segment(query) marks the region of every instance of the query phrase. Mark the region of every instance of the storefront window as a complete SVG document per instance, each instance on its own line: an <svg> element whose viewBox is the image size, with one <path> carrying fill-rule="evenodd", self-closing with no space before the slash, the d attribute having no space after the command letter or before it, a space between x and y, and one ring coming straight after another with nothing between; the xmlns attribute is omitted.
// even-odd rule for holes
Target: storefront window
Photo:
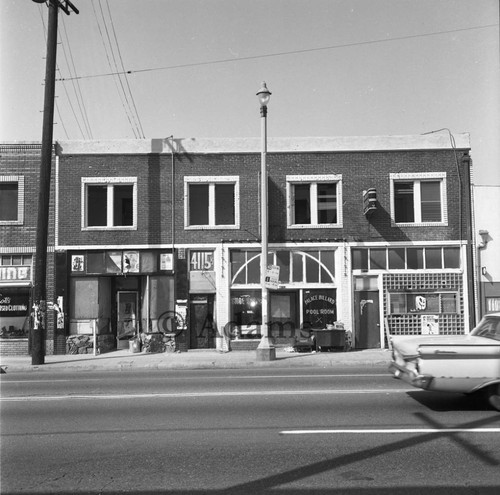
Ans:
<svg viewBox="0 0 500 495"><path fill-rule="evenodd" d="M454 292L435 292L425 293L389 292L390 306L390 314L396 314L415 313L428 314L451 313L458 313L458 294Z"/></svg>
<svg viewBox="0 0 500 495"><path fill-rule="evenodd" d="M232 329L236 328L238 333L245 335L257 335L260 331L260 327L262 320L262 305L261 290L233 290L231 293L231 321Z"/></svg>
<svg viewBox="0 0 500 495"><path fill-rule="evenodd" d="M0 338L6 339L13 338L27 338L29 333L29 316L30 300L28 288L0 288Z"/></svg>

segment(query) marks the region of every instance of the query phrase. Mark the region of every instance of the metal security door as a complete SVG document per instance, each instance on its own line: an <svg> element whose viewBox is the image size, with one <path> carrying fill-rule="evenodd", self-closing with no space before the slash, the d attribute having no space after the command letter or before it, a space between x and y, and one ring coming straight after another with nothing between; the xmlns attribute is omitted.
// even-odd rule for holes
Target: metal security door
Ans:
<svg viewBox="0 0 500 495"><path fill-rule="evenodd" d="M379 295L378 291L357 291L354 293L355 315L355 348L365 349L370 348L380 348L381 341L380 336L379 309Z"/></svg>

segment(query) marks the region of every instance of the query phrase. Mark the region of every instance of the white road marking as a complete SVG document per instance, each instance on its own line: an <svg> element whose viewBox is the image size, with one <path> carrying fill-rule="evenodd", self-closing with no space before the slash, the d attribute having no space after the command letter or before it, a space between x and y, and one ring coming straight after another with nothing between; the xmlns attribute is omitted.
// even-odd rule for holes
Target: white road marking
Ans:
<svg viewBox="0 0 500 495"><path fill-rule="evenodd" d="M379 377L392 378L392 374L387 373L381 374L349 374L305 375L236 375L222 376L219 378L228 379L243 379L247 380L254 379L295 379L330 378L353 378L357 377L370 378ZM5 379L1 380L3 385L25 383L35 383L70 382L75 382L75 379L63 379L53 378L55 379L25 380L9 380ZM175 377L176 380L198 380L202 379L213 380L214 376L193 376L191 377ZM78 378L78 382L93 381L102 381L102 378Z"/></svg>
<svg viewBox="0 0 500 495"><path fill-rule="evenodd" d="M358 394L393 394L407 392L409 389L369 389L361 390L308 390L286 391L241 391L219 392L191 392L169 393L126 394L98 394L46 396L22 396L4 397L0 398L0 402L4 402L23 401L27 402L32 401L75 400L99 400L142 399L173 398L214 397L253 396L299 395L335 395Z"/></svg>
<svg viewBox="0 0 500 495"><path fill-rule="evenodd" d="M280 435L303 435L326 434L392 434L435 433L500 433L500 428L408 428L404 429L359 429L309 430L299 430L281 431Z"/></svg>

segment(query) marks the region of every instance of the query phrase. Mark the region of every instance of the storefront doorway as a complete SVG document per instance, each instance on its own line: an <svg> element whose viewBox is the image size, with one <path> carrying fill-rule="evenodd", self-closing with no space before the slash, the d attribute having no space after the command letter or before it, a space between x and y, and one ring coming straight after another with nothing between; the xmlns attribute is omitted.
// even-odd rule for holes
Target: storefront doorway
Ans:
<svg viewBox="0 0 500 495"><path fill-rule="evenodd" d="M205 294L199 295L191 294L189 308L189 346L191 349L210 348L215 348L215 338L214 317L213 313L214 309L214 294Z"/></svg>
<svg viewBox="0 0 500 495"><path fill-rule="evenodd" d="M298 291L280 291L278 292L270 292L270 298L269 327L270 335L274 338L289 338L294 336L296 330L300 325L299 321L298 302Z"/></svg>
<svg viewBox="0 0 500 495"><path fill-rule="evenodd" d="M137 335L138 331L138 291L117 291L117 348L128 348L128 340Z"/></svg>
<svg viewBox="0 0 500 495"><path fill-rule="evenodd" d="M379 292L374 290L361 290L354 292L354 303L355 309L354 313L355 319L355 348L365 349L372 348L380 348L381 345L379 315Z"/></svg>

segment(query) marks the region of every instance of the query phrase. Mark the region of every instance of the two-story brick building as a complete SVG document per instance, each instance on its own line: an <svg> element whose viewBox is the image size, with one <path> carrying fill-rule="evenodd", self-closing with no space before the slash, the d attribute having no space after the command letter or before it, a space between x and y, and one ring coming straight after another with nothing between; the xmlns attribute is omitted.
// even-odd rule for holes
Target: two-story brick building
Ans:
<svg viewBox="0 0 500 495"><path fill-rule="evenodd" d="M0 353L25 355L29 353L29 346L31 301L34 278L34 262L37 224L38 193L41 153L41 143L27 142L0 144ZM47 294L49 299L53 301L54 289L54 216L55 186L52 180L49 222L51 226L48 239L47 268ZM46 336L48 353L53 353L54 327L53 311L48 313L49 329Z"/></svg>
<svg viewBox="0 0 500 495"><path fill-rule="evenodd" d="M66 335L96 333L101 351L128 346L128 339L139 332L154 333L171 329L173 312L181 315L185 325L176 339L179 349L219 346L252 348L261 334L260 242L260 141L256 139L162 139L96 142L58 142L53 183L56 203L54 214L55 279L54 299L63 305L65 330L52 333L54 353L65 352ZM474 316L469 143L467 135L455 136L456 149L441 135L422 136L269 139L268 143L269 225L268 264L279 268L279 282L269 295L270 334L283 343L306 327L319 328L340 320L352 334L355 348L384 347L387 334L468 333Z"/></svg>

